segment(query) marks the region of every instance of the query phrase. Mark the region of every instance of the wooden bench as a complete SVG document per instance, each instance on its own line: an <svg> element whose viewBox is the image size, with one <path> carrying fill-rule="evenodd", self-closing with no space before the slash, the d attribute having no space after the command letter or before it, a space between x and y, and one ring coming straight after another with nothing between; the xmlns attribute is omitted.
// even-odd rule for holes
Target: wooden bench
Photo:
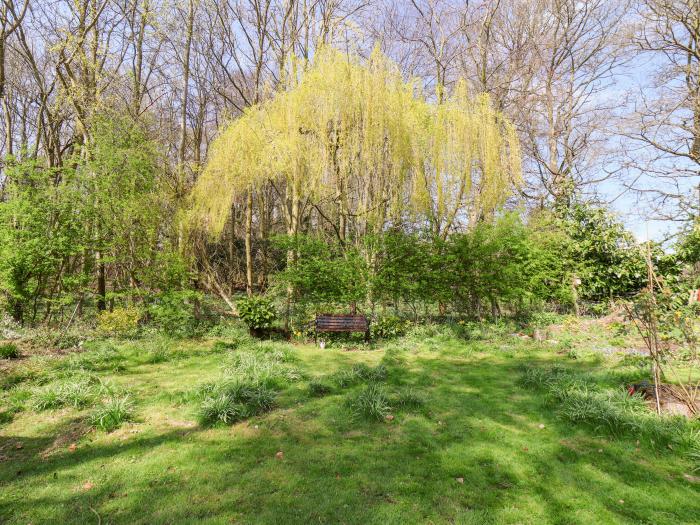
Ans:
<svg viewBox="0 0 700 525"><path fill-rule="evenodd" d="M365 332L365 340L369 341L370 335L369 331L370 323L369 319L363 315L349 314L317 314L315 321L315 337L320 332Z"/></svg>

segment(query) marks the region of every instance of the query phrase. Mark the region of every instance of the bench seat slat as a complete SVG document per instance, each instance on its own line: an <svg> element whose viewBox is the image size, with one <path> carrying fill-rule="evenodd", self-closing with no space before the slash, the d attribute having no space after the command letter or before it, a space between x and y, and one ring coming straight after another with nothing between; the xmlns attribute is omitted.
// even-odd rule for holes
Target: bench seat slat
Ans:
<svg viewBox="0 0 700 525"><path fill-rule="evenodd" d="M317 332L368 332L369 328L369 321L365 316L349 314L318 314L315 321L315 327Z"/></svg>

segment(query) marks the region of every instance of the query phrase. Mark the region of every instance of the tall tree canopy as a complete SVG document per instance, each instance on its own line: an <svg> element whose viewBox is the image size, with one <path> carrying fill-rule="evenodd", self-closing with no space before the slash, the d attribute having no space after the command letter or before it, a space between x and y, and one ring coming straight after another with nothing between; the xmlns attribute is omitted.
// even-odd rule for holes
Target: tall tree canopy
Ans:
<svg viewBox="0 0 700 525"><path fill-rule="evenodd" d="M367 61L325 47L316 53L312 63L290 60L285 87L268 100L251 107L224 128L211 147L208 164L193 189L190 222L218 236L223 230L234 198L270 183L283 198L287 234L297 233L304 205L320 198L331 197L337 209L337 230L342 240L346 235L375 233L408 217L429 225L435 236L445 236L456 227L493 214L520 181L520 152L514 126L491 105L488 96L468 97L466 83L461 81L450 95L433 102L422 92L417 81L404 81L397 66L376 50Z"/></svg>

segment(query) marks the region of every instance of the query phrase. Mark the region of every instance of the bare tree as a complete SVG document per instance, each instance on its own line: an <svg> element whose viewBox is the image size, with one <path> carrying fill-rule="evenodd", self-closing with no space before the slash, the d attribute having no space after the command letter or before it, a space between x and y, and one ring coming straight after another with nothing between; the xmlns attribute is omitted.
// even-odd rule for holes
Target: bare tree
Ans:
<svg viewBox="0 0 700 525"><path fill-rule="evenodd" d="M684 221L700 212L700 205L696 191L700 176L700 4L694 0L642 0L638 6L640 22L635 40L642 58L647 58L644 68L648 71L633 98L634 112L626 124L625 135L634 140L628 151L630 168L637 174L632 187L642 193L643 201L651 205L651 217L667 220Z"/></svg>
<svg viewBox="0 0 700 525"><path fill-rule="evenodd" d="M12 110L10 107L7 95L6 84L6 54L7 44L10 36L18 30L25 16L29 4L29 0L25 0L21 6L16 6L13 0L3 0L0 4L0 104L2 107L4 118L4 133L5 137L4 146L4 151L5 155L12 155L13 148Z"/></svg>

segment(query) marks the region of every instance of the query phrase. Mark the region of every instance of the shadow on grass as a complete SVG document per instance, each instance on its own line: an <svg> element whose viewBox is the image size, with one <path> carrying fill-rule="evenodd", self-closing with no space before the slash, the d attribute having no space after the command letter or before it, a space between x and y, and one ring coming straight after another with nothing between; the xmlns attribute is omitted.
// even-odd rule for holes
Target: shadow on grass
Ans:
<svg viewBox="0 0 700 525"><path fill-rule="evenodd" d="M634 454L628 442L601 439L588 429L574 428L555 419L533 392L520 391L518 366L529 361L525 356L511 359L449 359L414 357L409 370L392 368L388 386L413 385L427 393L428 403L419 413L399 412L393 422L373 423L351 420L343 404L344 394L304 402L232 428L180 429L158 433L149 430L81 443L75 452L64 450L44 460L37 454L51 445L56 434L65 430L58 425L46 438L3 437L0 446L22 441L24 447L0 465L0 516L9 523L96 523L98 514L103 523L644 523L693 523L700 513L698 491L672 474L678 463L669 455Z"/></svg>

